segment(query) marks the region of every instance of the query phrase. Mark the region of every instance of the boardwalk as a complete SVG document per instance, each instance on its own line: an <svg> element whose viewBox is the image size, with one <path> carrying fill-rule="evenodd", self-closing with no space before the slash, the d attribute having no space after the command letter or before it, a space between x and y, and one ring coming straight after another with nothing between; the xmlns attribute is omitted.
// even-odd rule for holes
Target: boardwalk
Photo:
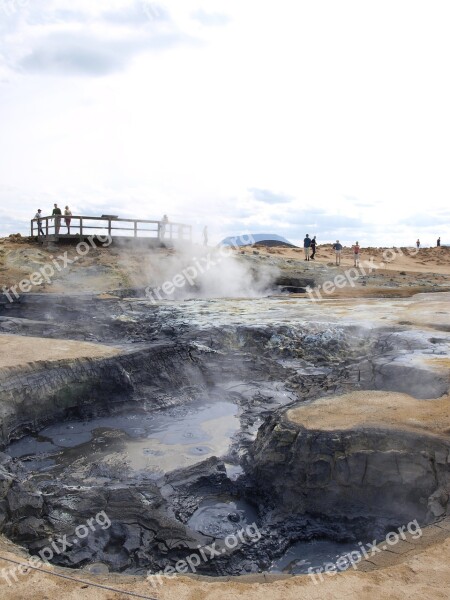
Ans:
<svg viewBox="0 0 450 600"><path fill-rule="evenodd" d="M180 223L165 223L161 221L136 219L125 219L105 215L100 217L72 215L70 226L70 235L63 216L59 220L59 231L57 231L57 220L51 216L40 217L43 234L38 234L38 224L37 219L31 219L31 237L36 236L43 241L54 241L76 239L81 239L90 235L107 235L113 238L145 238L163 242L165 240L177 240L192 241L192 226Z"/></svg>

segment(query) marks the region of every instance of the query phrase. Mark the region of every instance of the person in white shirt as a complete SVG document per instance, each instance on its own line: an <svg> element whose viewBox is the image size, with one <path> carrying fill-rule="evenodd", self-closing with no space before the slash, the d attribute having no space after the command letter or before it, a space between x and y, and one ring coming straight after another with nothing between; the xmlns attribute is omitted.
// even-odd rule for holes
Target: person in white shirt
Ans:
<svg viewBox="0 0 450 600"><path fill-rule="evenodd" d="M168 216L165 214L162 219L160 223L160 238L163 239L164 239L166 231L166 227L169 222Z"/></svg>
<svg viewBox="0 0 450 600"><path fill-rule="evenodd" d="M38 236L41 235L45 235L43 230L42 227L42 222L41 209L38 209L37 213L36 213L34 218L37 219L38 232Z"/></svg>
<svg viewBox="0 0 450 600"><path fill-rule="evenodd" d="M72 213L69 208L70 207L66 206L64 212L64 218L68 231L69 236L70 234L70 226Z"/></svg>

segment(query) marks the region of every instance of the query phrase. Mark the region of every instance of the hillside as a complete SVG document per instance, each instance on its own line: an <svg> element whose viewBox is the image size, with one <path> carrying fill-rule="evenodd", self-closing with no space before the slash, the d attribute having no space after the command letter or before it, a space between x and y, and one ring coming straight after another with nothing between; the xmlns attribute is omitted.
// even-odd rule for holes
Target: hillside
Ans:
<svg viewBox="0 0 450 600"><path fill-rule="evenodd" d="M276 234L266 233L262 233L258 234L242 234L235 236L230 236L221 241L219 245L230 246L246 246L251 245L248 240L252 239L254 243L267 242L271 241L276 242L280 242L289 246L294 246L287 239L281 236Z"/></svg>

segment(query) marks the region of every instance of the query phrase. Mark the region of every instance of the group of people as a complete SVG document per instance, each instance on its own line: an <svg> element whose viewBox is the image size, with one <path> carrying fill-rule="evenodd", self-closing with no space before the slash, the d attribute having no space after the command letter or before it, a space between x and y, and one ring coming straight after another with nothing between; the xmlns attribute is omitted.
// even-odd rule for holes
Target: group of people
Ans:
<svg viewBox="0 0 450 600"><path fill-rule="evenodd" d="M305 260L307 261L311 260L315 260L316 246L317 245L316 236L315 236L311 239L307 233L306 236L304 240L304 246ZM310 250L311 252L311 257L310 254Z"/></svg>
<svg viewBox="0 0 450 600"><path fill-rule="evenodd" d="M317 244L316 235L311 239L308 233L304 239L304 246L305 260L307 261L316 259L315 258ZM358 267L360 263L360 248L359 243L357 240L356 243L352 246L352 250L354 259L354 266ZM336 265L340 265L341 261L341 255L343 247L339 240L336 240L336 243L332 247L335 252L336 261ZM309 255L311 250L311 256Z"/></svg>
<svg viewBox="0 0 450 600"><path fill-rule="evenodd" d="M440 236L437 238L436 247L440 247L441 245L441 240ZM417 249L419 249L421 245L420 239L417 239L416 244Z"/></svg>
<svg viewBox="0 0 450 600"><path fill-rule="evenodd" d="M305 261L314 260L317 245L316 236L311 240L307 233L304 239L304 243ZM336 261L336 265L340 266L341 262L341 255L343 247L339 240L336 240L332 247L335 252ZM360 249L359 242L358 241L352 246L352 250L354 261L354 266L358 267L360 263ZM437 248L441 246L441 240L439 236L436 244ZM418 238L416 242L417 249L419 249L421 244ZM312 250L311 257L310 256L310 250Z"/></svg>
<svg viewBox="0 0 450 600"><path fill-rule="evenodd" d="M55 234L58 235L60 230L61 223L62 211L55 202L52 214L52 218L55 222ZM42 210L38 209L36 214L34 218L37 220L38 235L45 235L42 226ZM67 226L68 234L70 234L70 226L72 213L67 205L64 210L64 218L66 226Z"/></svg>
<svg viewBox="0 0 450 600"><path fill-rule="evenodd" d="M55 202L52 214L52 219L54 219L55 225L55 234L58 235L61 227L61 219L64 215L64 220L67 228L67 233L70 234L70 228L72 213L70 210L69 206L65 206L64 214ZM160 239L164 239L169 221L167 214L164 214L162 219L159 223L159 235ZM45 235L42 225L43 219L42 210L38 209L34 218L37 222L38 236ZM208 241L208 231L207 226L204 226L202 233L203 239L203 245L207 247ZM181 238L181 229L179 232Z"/></svg>

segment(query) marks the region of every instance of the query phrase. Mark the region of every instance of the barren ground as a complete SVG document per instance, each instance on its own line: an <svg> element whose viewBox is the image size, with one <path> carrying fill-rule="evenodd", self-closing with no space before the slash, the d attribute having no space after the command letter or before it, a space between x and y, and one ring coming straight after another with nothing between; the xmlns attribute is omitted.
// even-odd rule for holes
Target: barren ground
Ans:
<svg viewBox="0 0 450 600"><path fill-rule="evenodd" d="M96 358L100 358L112 356L118 352L115 348L93 343L22 336L14 335L2 334L0 340L1 340L0 351L0 368L21 366L30 363L38 361L51 361L69 359L76 359L85 357Z"/></svg>
<svg viewBox="0 0 450 600"><path fill-rule="evenodd" d="M448 567L450 550L450 522L444 521L441 527L434 527L409 547L393 546L391 551L379 553L369 561L361 563L358 569L331 576L325 576L323 580L314 582L308 575L283 578L244 578L217 581L179 576L175 579L169 579L155 589L143 578L116 575L97 576L50 567L49 570L71 576L77 576L87 581L142 595L147 598L162 600L260 600L264 598L270 600L346 600L350 598L408 600L448 599L450 595L450 571ZM9 600L22 600L26 599L47 600L59 599L70 600L124 600L132 596L87 586L85 582L66 581L44 573L34 572L18 577L20 582L9 587L0 577L0 594ZM17 560L21 558L11 548L8 552L8 543L0 540L0 550L3 556ZM9 568L13 565L0 560L0 568Z"/></svg>
<svg viewBox="0 0 450 600"><path fill-rule="evenodd" d="M143 287L164 281L168 266L176 253L170 248L149 249L137 248L133 250L116 245L108 247L97 246L84 256L77 255L74 246L44 247L30 238L0 238L0 286L10 288L56 259L59 265L65 265L60 257L66 252L69 259L74 261L52 275L51 281L33 286L32 292L59 293L106 292L122 288ZM420 249L412 248L361 248L361 263L363 267L369 262L377 268L360 276L354 284L338 288L326 297L406 297L421 292L450 290L450 247ZM330 244L318 247L315 261L304 261L302 248L267 247L258 245L234 251L240 261L258 258L260 266L269 264L281 270L284 275L316 276L321 281L332 280L338 275L353 267L353 256L350 248L344 248L340 267L335 267L335 254ZM171 275L193 262L192 256L201 256L204 249L195 245L190 257L173 261Z"/></svg>
<svg viewBox="0 0 450 600"><path fill-rule="evenodd" d="M346 430L361 427L369 427L397 429L406 429L447 436L450 431L450 397L446 396L439 399L425 400L418 400L406 394L380 391L358 391L336 397L319 399L312 403L305 404L288 411L287 415L290 420L309 429L328 430Z"/></svg>
<svg viewBox="0 0 450 600"><path fill-rule="evenodd" d="M427 600L431 598L448 599L450 595L450 522L444 521L440 527L432 526L414 546L378 554L370 563L362 563L357 571L351 570L333 577L328 576L317 585L307 576L280 578L274 576L220 581L182 577L167 581L155 590L143 578L114 575L93 575L48 567L50 571L61 573L160 600L207 600L211 599L278 600L363 598L369 600L382 598ZM422 430L442 435L448 434L450 426L449 396L430 401L419 401L403 394L366 392L346 395L332 401L327 399L289 411L289 417L310 427L339 429L363 425ZM450 247L398 252L392 260L376 271L376 276L368 282L336 291L344 305L335 304L335 309L345 311L346 298L370 296L410 296L419 291L436 291L450 288ZM120 250L98 248L57 277L52 284L39 286L39 291L72 293L86 291L106 292L125 286L147 285L158 269L141 251L126 255ZM109 356L115 353L115 349L95 344L14 336L1 334L0 367L16 366L39 360ZM94 588L85 583L63 580L48 574L33 571L19 578L21 582L9 587L0 576L0 597L15 600L33 599L40 600L116 600L130 598L125 594ZM0 285L12 286L49 261L55 252L24 240L19 243L4 238L0 243ZM326 266L333 275L354 265L350 249L344 249L341 268L334 267L334 254L330 246L319 246L315 262L304 263L302 249L258 248L259 257L278 258L292 271L303 272ZM435 314L440 312L446 316L437 317L448 323L448 300L444 296L433 304L426 296L403 310L408 321L431 325ZM0 538L0 557L25 561L26 554L4 538ZM386 263L383 249L363 248L361 258L366 261L373 257L375 264ZM390 318L389 306L385 310L377 304L382 319ZM13 565L0 558L0 569L8 569ZM448 369L448 358L432 358L443 361L439 368ZM255 248L245 248L243 254L254 256ZM171 252L163 249L157 252L161 257L168 256Z"/></svg>

